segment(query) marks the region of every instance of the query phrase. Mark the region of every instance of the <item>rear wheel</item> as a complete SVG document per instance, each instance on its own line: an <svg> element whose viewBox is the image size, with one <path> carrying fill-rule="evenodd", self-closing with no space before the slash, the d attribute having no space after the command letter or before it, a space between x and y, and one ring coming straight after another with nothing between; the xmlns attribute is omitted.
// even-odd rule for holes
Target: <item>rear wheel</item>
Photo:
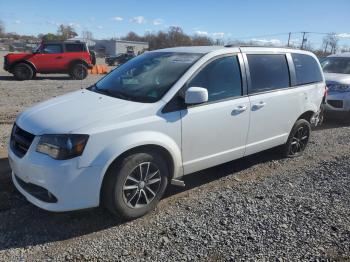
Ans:
<svg viewBox="0 0 350 262"><path fill-rule="evenodd" d="M73 65L70 71L70 75L73 79L78 80L82 80L86 78L88 74L88 70L86 66L84 64L80 63Z"/></svg>
<svg viewBox="0 0 350 262"><path fill-rule="evenodd" d="M121 161L121 162L113 164L106 175L106 180L104 181L103 196L103 201L108 210L118 216L128 219L133 219L144 215L154 209L157 204L163 195L167 186L169 173L166 164L166 162L160 154L151 150L150 152L132 154Z"/></svg>
<svg viewBox="0 0 350 262"><path fill-rule="evenodd" d="M15 79L22 81L24 80L28 80L32 79L34 74L33 70L30 65L24 63L20 63L14 67L13 72Z"/></svg>
<svg viewBox="0 0 350 262"><path fill-rule="evenodd" d="M288 157L296 157L301 155L305 149L309 140L310 135L311 131L311 127L309 122L303 119L298 119L300 120L297 120L293 127L286 144L282 146L282 152L283 156Z"/></svg>

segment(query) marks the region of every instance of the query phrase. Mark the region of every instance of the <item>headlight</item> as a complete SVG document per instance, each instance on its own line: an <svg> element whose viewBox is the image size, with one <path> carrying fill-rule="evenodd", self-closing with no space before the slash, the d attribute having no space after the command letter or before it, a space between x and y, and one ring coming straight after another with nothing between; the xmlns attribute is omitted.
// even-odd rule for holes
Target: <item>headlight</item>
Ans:
<svg viewBox="0 0 350 262"><path fill-rule="evenodd" d="M36 151L41 153L46 154L55 159L60 160L64 160L73 158L79 156L83 153L84 149L89 137L88 135L74 134L70 134L66 135L42 135L37 146Z"/></svg>
<svg viewBox="0 0 350 262"><path fill-rule="evenodd" d="M350 92L350 85L338 84L331 84L327 85L327 86L329 90L330 91L345 92Z"/></svg>

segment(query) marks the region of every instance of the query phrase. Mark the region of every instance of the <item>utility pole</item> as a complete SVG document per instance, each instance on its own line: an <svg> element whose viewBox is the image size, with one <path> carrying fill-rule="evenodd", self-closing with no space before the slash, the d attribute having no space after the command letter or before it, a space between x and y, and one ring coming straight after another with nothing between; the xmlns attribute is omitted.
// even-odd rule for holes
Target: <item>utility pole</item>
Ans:
<svg viewBox="0 0 350 262"><path fill-rule="evenodd" d="M289 31L288 42L287 46L290 47L291 31L290 33Z"/></svg>
<svg viewBox="0 0 350 262"><path fill-rule="evenodd" d="M304 44L306 41L306 37L305 39L306 32L302 32L303 34L302 42L301 47L302 50L304 48Z"/></svg>

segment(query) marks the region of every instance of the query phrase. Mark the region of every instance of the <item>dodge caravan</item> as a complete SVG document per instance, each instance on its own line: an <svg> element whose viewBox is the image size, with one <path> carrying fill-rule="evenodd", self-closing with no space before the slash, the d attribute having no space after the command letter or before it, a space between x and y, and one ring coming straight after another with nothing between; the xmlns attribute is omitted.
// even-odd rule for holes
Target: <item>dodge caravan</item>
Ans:
<svg viewBox="0 0 350 262"><path fill-rule="evenodd" d="M18 190L34 205L50 211L65 211L89 208L103 205L115 214L129 219L141 216L153 209L162 196L169 183L184 185L181 178L185 175L277 146L285 157L299 156L304 150L310 137L310 122L320 107L325 88L325 83L319 62L312 53L290 49L246 47L212 47L180 47L152 51L134 58L111 72L92 86L35 105L18 116L13 127L8 149L13 181Z"/></svg>

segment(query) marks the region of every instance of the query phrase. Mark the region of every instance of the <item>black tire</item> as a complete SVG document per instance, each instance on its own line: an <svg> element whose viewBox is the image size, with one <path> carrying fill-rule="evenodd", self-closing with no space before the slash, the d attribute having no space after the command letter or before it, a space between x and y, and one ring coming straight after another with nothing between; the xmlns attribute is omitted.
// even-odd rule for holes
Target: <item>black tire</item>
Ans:
<svg viewBox="0 0 350 262"><path fill-rule="evenodd" d="M31 66L25 63L19 63L14 67L13 72L15 79L18 80L22 81L24 80L28 80L32 79L34 74L33 70Z"/></svg>
<svg viewBox="0 0 350 262"><path fill-rule="evenodd" d="M142 216L153 210L163 195L168 184L169 172L164 158L158 153L154 151L148 151L150 152L138 153L130 155L120 161L113 163L107 172L103 185L102 197L103 205L111 212L115 215L127 219L134 219ZM143 180L139 178L141 173L141 169L143 173ZM158 179L160 181L153 182Z"/></svg>
<svg viewBox="0 0 350 262"><path fill-rule="evenodd" d="M86 66L85 65L81 63L77 63L72 66L69 74L73 79L78 80L82 80L86 78L88 74L88 70Z"/></svg>
<svg viewBox="0 0 350 262"><path fill-rule="evenodd" d="M303 119L298 119L300 120L297 120L292 129L286 144L281 147L281 152L284 157L297 157L301 155L305 149L309 140L311 132L311 126L309 122Z"/></svg>

